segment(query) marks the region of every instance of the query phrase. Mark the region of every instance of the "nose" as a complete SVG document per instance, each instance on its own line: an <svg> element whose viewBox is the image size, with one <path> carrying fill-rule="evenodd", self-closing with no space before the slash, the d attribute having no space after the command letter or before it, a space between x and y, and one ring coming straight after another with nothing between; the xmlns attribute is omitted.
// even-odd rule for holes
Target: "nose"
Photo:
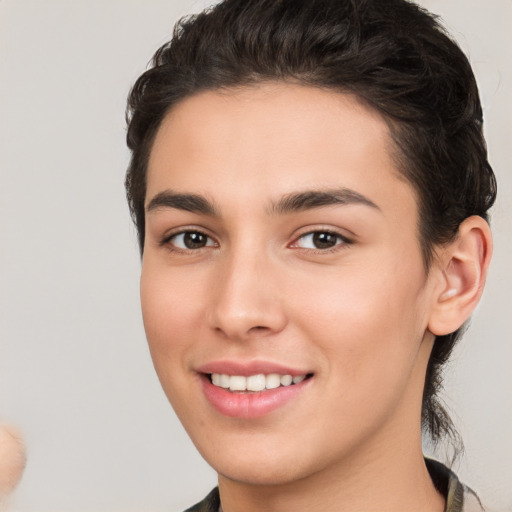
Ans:
<svg viewBox="0 0 512 512"><path fill-rule="evenodd" d="M260 255L252 256L240 253L224 259L215 278L215 288L212 297L209 317L210 325L215 331L232 340L239 341L268 336L282 331L287 323L287 319L282 298L276 278L276 272L269 260Z"/></svg>

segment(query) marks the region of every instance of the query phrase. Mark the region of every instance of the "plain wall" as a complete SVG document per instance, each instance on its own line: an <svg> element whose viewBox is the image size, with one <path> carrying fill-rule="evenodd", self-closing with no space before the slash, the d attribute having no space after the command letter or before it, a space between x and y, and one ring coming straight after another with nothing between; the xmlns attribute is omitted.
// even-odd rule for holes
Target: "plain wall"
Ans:
<svg viewBox="0 0 512 512"><path fill-rule="evenodd" d="M198 455L171 410L157 381L145 342L138 299L139 260L135 235L124 199L123 180L128 158L125 142L124 107L129 87L143 70L155 49L169 38L174 21L185 13L196 12L210 2L185 0L0 0L0 418L18 424L27 438L28 467L13 502L19 512L121 512L180 511L203 497L215 484L215 474ZM512 2L508 0L423 0L421 4L440 14L473 63L482 94L490 157L499 181L499 198L492 218L496 252L484 298L446 374L446 399L466 443L466 454L457 468L462 479L477 490L492 510L512 510L512 261L512 180L510 171L512 119Z"/></svg>

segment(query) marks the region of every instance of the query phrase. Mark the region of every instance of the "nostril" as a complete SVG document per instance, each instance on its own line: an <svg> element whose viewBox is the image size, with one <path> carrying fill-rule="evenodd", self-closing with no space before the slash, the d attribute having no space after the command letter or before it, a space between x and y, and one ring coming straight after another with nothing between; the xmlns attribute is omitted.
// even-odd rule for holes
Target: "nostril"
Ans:
<svg viewBox="0 0 512 512"><path fill-rule="evenodd" d="M254 326L248 331L253 333L260 332L265 332L270 330L268 327L264 326Z"/></svg>

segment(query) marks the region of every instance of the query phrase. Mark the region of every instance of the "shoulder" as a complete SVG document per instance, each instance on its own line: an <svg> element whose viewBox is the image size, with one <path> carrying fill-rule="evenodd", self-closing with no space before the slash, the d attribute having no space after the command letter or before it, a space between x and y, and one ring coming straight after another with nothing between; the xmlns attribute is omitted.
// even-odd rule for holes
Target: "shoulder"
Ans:
<svg viewBox="0 0 512 512"><path fill-rule="evenodd" d="M425 462L433 482L437 489L446 498L446 505L445 512L484 512L484 509L478 497L474 491L462 483L454 472L436 460L425 458Z"/></svg>
<svg viewBox="0 0 512 512"><path fill-rule="evenodd" d="M218 488L214 488L202 501L189 508L185 512L218 512L220 504L220 499L219 495Z"/></svg>
<svg viewBox="0 0 512 512"><path fill-rule="evenodd" d="M425 458L425 461L431 477L438 491L445 496L446 502L445 512L484 512L484 509L477 495L468 487L461 483L456 474L441 463L432 459ZM214 488L202 501L187 509L185 512L218 512L220 505L220 500L218 488Z"/></svg>

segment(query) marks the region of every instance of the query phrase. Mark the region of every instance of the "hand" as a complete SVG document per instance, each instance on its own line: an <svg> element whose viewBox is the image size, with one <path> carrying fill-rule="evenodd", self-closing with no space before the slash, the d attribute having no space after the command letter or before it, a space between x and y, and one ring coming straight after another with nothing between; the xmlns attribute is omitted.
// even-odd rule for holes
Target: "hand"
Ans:
<svg viewBox="0 0 512 512"><path fill-rule="evenodd" d="M25 448L20 434L14 427L6 425L0 425L0 511L5 504L5 500L9 493L15 488L19 481L23 472L25 465Z"/></svg>

